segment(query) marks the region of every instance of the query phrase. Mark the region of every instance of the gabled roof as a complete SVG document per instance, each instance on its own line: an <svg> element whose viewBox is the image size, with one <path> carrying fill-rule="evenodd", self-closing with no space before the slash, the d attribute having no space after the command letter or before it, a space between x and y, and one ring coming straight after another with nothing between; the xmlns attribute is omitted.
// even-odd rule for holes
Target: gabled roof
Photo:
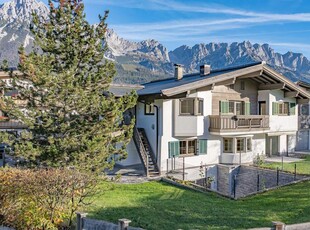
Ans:
<svg viewBox="0 0 310 230"><path fill-rule="evenodd" d="M310 83L305 81L300 80L294 83L308 90L310 90Z"/></svg>
<svg viewBox="0 0 310 230"><path fill-rule="evenodd" d="M207 86L213 86L224 82L230 81L234 82L238 78L249 78L259 83L259 87L261 90L266 89L277 89L277 88L285 90L291 96L303 99L310 99L310 93L305 90L274 70L263 62L257 62L251 64L216 70L212 70L209 75L202 76L198 73L188 75L184 75L182 79L178 80L171 78L152 82L144 84L144 89L142 89L137 91L139 96L144 96L155 95L163 97L170 97Z"/></svg>

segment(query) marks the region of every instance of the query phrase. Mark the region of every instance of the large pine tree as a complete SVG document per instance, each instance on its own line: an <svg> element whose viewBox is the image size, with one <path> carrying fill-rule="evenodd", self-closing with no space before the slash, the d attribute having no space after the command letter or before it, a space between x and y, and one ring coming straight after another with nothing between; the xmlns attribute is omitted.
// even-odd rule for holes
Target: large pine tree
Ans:
<svg viewBox="0 0 310 230"><path fill-rule="evenodd" d="M26 108L18 108L11 99L4 99L5 103L1 106L11 119L16 119L27 125L29 129L13 140L16 155L25 157L31 164L42 164L55 167L70 166L91 170L104 168L111 165L114 153L121 157L126 157L125 147L132 135L133 121L129 126L123 123L123 113L134 106L136 99L135 93L117 99L107 91L115 73L114 64L104 58L106 47L104 38L107 27L106 21L108 13L99 18L99 24L91 25L85 20L84 5L80 0L67 0L53 1L49 0L50 12L48 21L34 14L31 30L35 38L35 44L37 48L28 55L20 48L20 62L19 69L25 76L14 76L13 87L18 90L20 99L27 101Z"/></svg>

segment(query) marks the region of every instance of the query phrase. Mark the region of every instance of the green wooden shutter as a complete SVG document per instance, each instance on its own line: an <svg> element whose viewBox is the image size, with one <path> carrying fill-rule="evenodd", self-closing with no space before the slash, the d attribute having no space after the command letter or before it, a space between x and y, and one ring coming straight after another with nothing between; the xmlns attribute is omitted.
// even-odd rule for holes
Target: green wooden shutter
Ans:
<svg viewBox="0 0 310 230"><path fill-rule="evenodd" d="M220 110L221 114L227 114L229 110L229 102L227 101L220 101Z"/></svg>
<svg viewBox="0 0 310 230"><path fill-rule="evenodd" d="M250 115L250 102L245 102L244 104L245 108L244 113L246 115Z"/></svg>
<svg viewBox="0 0 310 230"><path fill-rule="evenodd" d="M279 111L279 106L277 102L273 102L272 105L272 115L278 115Z"/></svg>
<svg viewBox="0 0 310 230"><path fill-rule="evenodd" d="M207 154L207 140L198 140L198 149L197 153L198 155L202 155Z"/></svg>
<svg viewBox="0 0 310 230"><path fill-rule="evenodd" d="M169 158L172 158L174 156L176 157L180 155L180 152L179 141L172 141L168 143L169 147Z"/></svg>
<svg viewBox="0 0 310 230"><path fill-rule="evenodd" d="M290 115L295 115L295 111L296 103L290 103Z"/></svg>

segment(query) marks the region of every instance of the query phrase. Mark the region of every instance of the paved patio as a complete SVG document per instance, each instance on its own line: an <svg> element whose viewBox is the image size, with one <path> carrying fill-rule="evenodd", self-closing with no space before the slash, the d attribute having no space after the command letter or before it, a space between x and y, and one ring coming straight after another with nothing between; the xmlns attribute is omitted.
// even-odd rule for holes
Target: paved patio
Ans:
<svg viewBox="0 0 310 230"><path fill-rule="evenodd" d="M276 163L282 163L283 160L283 163L292 163L302 161L305 159L302 159L294 157L278 156L272 156L274 157L269 157L265 159L265 162Z"/></svg>
<svg viewBox="0 0 310 230"><path fill-rule="evenodd" d="M113 170L107 170L106 173L109 179L110 178L112 180L116 180L119 174L121 176L117 182L122 183L141 183L149 181L149 180L145 175L143 167L141 163L140 165L136 165L127 167L123 166L117 165L114 166Z"/></svg>

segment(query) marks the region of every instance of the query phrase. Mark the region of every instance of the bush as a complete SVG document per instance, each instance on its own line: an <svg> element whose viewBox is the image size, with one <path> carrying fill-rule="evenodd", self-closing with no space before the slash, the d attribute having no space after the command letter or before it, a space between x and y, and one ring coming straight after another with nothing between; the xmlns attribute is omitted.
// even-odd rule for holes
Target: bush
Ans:
<svg viewBox="0 0 310 230"><path fill-rule="evenodd" d="M254 159L253 163L255 164L253 165L259 166L263 165L265 162L265 156L263 155L257 155Z"/></svg>
<svg viewBox="0 0 310 230"><path fill-rule="evenodd" d="M96 191L97 177L69 169L26 169L6 168L0 170L0 224L12 227L18 229L64 229L72 226L72 220L75 213L81 206L85 205L85 199L92 195Z"/></svg>

